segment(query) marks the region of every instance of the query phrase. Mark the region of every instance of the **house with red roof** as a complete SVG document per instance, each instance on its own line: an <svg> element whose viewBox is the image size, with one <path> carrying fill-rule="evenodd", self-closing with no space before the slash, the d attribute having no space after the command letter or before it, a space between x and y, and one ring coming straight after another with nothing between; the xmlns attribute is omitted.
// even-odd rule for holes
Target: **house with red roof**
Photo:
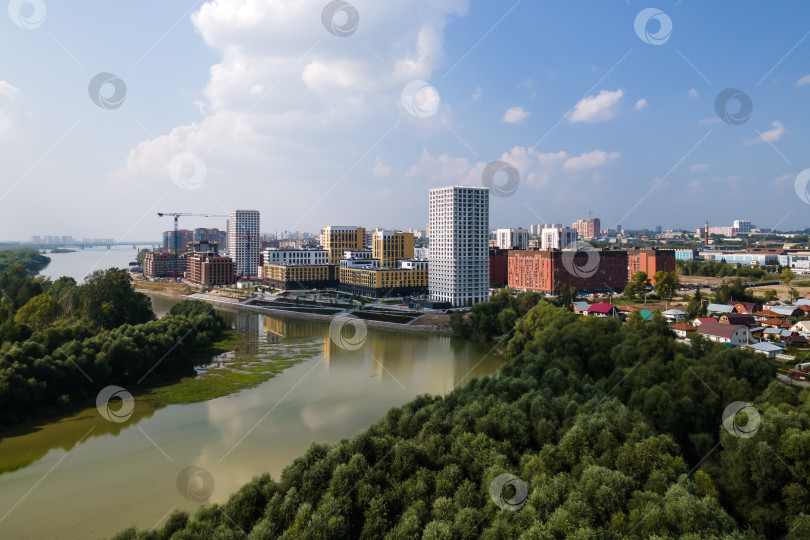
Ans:
<svg viewBox="0 0 810 540"><path fill-rule="evenodd" d="M608 302L600 302L589 305L591 306L588 309L588 315L592 316L605 317L614 317L619 313L615 306L614 306Z"/></svg>
<svg viewBox="0 0 810 540"><path fill-rule="evenodd" d="M761 309L761 305L751 302L739 302L731 301L728 305L732 306L735 313L742 314L748 314L750 315L757 311Z"/></svg>
<svg viewBox="0 0 810 540"><path fill-rule="evenodd" d="M690 324L684 323L677 323L670 326L670 327L678 337L683 338L687 337L687 334L694 332L698 329Z"/></svg>
<svg viewBox="0 0 810 540"><path fill-rule="evenodd" d="M713 323L717 322L717 320L713 318L708 317L704 317L702 318L697 318L693 321L693 325L697 327L706 322Z"/></svg>
<svg viewBox="0 0 810 540"><path fill-rule="evenodd" d="M711 323L705 322L698 327L697 332L711 341L733 345L744 345L749 343L751 339L751 334L749 328L743 325L739 325L723 324L715 321Z"/></svg>

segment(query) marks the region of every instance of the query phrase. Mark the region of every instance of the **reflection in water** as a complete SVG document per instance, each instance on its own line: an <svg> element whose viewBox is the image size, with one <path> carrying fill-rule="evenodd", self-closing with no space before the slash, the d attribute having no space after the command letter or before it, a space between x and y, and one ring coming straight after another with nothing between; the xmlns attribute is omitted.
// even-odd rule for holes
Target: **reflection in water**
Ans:
<svg viewBox="0 0 810 540"><path fill-rule="evenodd" d="M217 310L231 326L246 330L244 350L290 357L300 355L302 362L255 388L203 403L169 406L157 410L136 399L136 411L126 424L107 423L93 408L66 419L4 436L0 447L0 505L0 529L0 538L33 537L74 538L108 536L132 524L150 529L174 507L193 512L198 506L180 495L175 484L178 473L191 464L207 469L216 481L211 503L223 503L229 494L257 474L269 471L274 477L314 441L331 442L349 438L385 415L386 411L424 393L443 394L464 379L495 373L504 362L484 348L443 336L369 330L364 346L354 352L342 349L330 342L328 322L290 319L223 310ZM172 301L154 296L153 307L160 316L170 309ZM79 442L92 426L91 436Z"/></svg>

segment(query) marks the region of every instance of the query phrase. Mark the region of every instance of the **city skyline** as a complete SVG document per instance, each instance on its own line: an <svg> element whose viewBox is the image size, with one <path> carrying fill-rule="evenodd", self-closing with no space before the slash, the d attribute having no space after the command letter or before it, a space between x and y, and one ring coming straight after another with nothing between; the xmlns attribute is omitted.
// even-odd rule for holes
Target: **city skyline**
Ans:
<svg viewBox="0 0 810 540"><path fill-rule="evenodd" d="M653 20L638 28L641 6L621 4L568 5L483 5L460 0L430 2L353 3L360 22L351 32L336 32L323 24L324 2L296 2L294 8L231 1L208 3L193 9L149 1L108 8L96 1L94 24L69 7L47 3L47 14L33 23L3 18L0 28L9 51L0 82L0 134L8 150L0 160L7 177L0 199L4 211L0 223L24 239L70 222L74 237L99 236L99 222L112 224L108 235L125 241L156 237L166 227L149 216L156 210L198 208L219 212L247 204L274 218L274 229L315 230L323 223L345 221L345 210L355 204L368 210L363 220L402 229L426 222L425 192L440 185L493 183L493 161L513 166L519 185L492 199L492 228L514 227L524 223L557 223L594 211L606 227L688 229L705 219L724 224L743 216L765 228L803 230L807 196L797 195L799 173L810 165L802 160L802 143L810 128L807 109L810 75L802 60L809 44L802 22L810 7L797 2L769 7L708 5L687 2L661 7L672 33L659 37ZM739 42L740 34L763 36L757 43ZM41 207L35 223L30 217L33 200ZM509 184L511 169L495 168ZM724 94L729 107L717 110ZM725 89L742 89L728 97Z"/></svg>

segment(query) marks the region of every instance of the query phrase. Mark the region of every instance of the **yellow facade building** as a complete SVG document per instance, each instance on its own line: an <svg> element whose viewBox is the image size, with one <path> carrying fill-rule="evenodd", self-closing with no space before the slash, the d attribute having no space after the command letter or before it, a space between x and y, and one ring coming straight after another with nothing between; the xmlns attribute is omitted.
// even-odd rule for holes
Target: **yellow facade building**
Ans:
<svg viewBox="0 0 810 540"><path fill-rule="evenodd" d="M397 268L376 268L368 266L340 267L340 290L347 293L374 298L411 296L425 293L428 288L428 261L402 261L401 266Z"/></svg>
<svg viewBox="0 0 810 540"><path fill-rule="evenodd" d="M328 226L323 229L323 248L329 252L329 264L338 265L346 250L361 250L365 249L365 237L366 231L364 227L344 226Z"/></svg>
<svg viewBox="0 0 810 540"><path fill-rule="evenodd" d="M372 247L372 257L380 261L381 267L396 268L399 261L405 259L413 259L414 255L414 237L413 233L386 231L379 231L374 233Z"/></svg>
<svg viewBox="0 0 810 540"><path fill-rule="evenodd" d="M286 290L320 289L333 287L337 287L337 267L333 265L264 265L264 280L272 287L277 289Z"/></svg>

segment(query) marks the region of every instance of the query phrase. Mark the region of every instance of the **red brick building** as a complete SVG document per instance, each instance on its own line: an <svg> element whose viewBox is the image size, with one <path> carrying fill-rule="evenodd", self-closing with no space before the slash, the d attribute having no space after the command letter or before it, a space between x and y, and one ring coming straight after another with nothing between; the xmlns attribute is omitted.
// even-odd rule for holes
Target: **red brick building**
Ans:
<svg viewBox="0 0 810 540"><path fill-rule="evenodd" d="M236 283L236 266L234 260L229 257L223 256L217 256L212 253L196 253L188 257L188 265L186 275L186 279L190 282L208 287L231 284Z"/></svg>
<svg viewBox="0 0 810 540"><path fill-rule="evenodd" d="M658 271L669 272L674 272L676 268L675 250L662 250L655 248L650 249L632 249L628 250L628 280L632 279L633 275L638 272L645 272L652 283L653 277Z"/></svg>
<svg viewBox="0 0 810 540"><path fill-rule="evenodd" d="M508 261L508 285L512 288L558 294L564 284L579 291L590 290L623 290L628 281L628 252L621 250L600 249L591 251L540 250L536 251L510 251Z"/></svg>
<svg viewBox="0 0 810 540"><path fill-rule="evenodd" d="M490 286L503 286L507 284L508 278L508 260L509 250L496 248L490 248L489 252L490 282Z"/></svg>

